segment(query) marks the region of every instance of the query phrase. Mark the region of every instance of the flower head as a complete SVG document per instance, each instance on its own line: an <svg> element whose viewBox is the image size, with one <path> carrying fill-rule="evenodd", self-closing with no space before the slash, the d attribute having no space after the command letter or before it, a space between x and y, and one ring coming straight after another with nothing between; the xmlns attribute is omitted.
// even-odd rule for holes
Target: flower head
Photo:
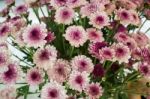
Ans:
<svg viewBox="0 0 150 99"><path fill-rule="evenodd" d="M71 71L71 69L68 61L62 59L58 59L55 63L53 67L49 68L49 71L48 69L47 73L49 77L49 79L52 79L60 83L62 83L67 80Z"/></svg>
<svg viewBox="0 0 150 99"><path fill-rule="evenodd" d="M52 66L53 66L56 60L57 55L57 51L55 47L53 46L49 46L51 45L47 46L44 48L38 49L35 53L33 57L33 60L37 67L41 68L46 70Z"/></svg>
<svg viewBox="0 0 150 99"><path fill-rule="evenodd" d="M97 99L101 97L99 96L102 96L103 91L101 86L97 83L93 83L89 84L86 88L86 92L89 96L90 99Z"/></svg>
<svg viewBox="0 0 150 99"><path fill-rule="evenodd" d="M41 95L41 99L66 99L67 97L66 92L63 86L62 86L56 82L52 81L49 81L51 82L47 84L42 88Z"/></svg>
<svg viewBox="0 0 150 99"><path fill-rule="evenodd" d="M95 13L90 16L90 22L89 23L95 27L99 29L103 28L105 26L109 25L109 18L106 12L98 12L100 13Z"/></svg>
<svg viewBox="0 0 150 99"><path fill-rule="evenodd" d="M147 62L143 62L139 64L139 70L144 76L148 76L149 78L150 74L150 66Z"/></svg>
<svg viewBox="0 0 150 99"><path fill-rule="evenodd" d="M85 89L85 88L89 82L88 75L90 75L85 72L81 72L83 73L76 71L72 71L72 73L70 75L69 80L69 84L71 88L76 90L80 92Z"/></svg>
<svg viewBox="0 0 150 99"><path fill-rule="evenodd" d="M113 46L115 53L114 60L119 62L120 63L124 62L127 63L131 56L131 53L128 47L128 46L121 44L123 43L119 43L114 45Z"/></svg>
<svg viewBox="0 0 150 99"><path fill-rule="evenodd" d="M74 71L75 70L76 70L80 72L86 71L87 73L91 73L93 71L94 65L95 64L93 64L91 59L83 55L77 55L79 56L75 56L71 61L71 65Z"/></svg>
<svg viewBox="0 0 150 99"><path fill-rule="evenodd" d="M89 28L87 29L88 39L92 42L102 42L104 40L103 35L103 33L102 32L97 30L94 28Z"/></svg>
<svg viewBox="0 0 150 99"><path fill-rule="evenodd" d="M31 68L31 69L27 71L27 74L26 79L28 84L31 85L40 85L38 84L42 83L42 71L36 68Z"/></svg>
<svg viewBox="0 0 150 99"><path fill-rule="evenodd" d="M87 35L83 27L79 26L71 26L67 28L66 33L67 34L64 34L65 39L68 40L71 45L77 47L82 46L87 40Z"/></svg>
<svg viewBox="0 0 150 99"><path fill-rule="evenodd" d="M45 38L47 36L46 32L48 31L46 29L43 25L35 24L34 25L28 26L25 30L23 34L23 36L24 42L28 45L26 46L32 47L36 47L34 48L40 47L44 45L46 43Z"/></svg>
<svg viewBox="0 0 150 99"><path fill-rule="evenodd" d="M26 13L28 9L27 5L22 4L22 5L17 6L14 11L16 14L25 14Z"/></svg>
<svg viewBox="0 0 150 99"><path fill-rule="evenodd" d="M71 8L76 8L84 5L88 2L85 0L68 0L67 2L67 6Z"/></svg>
<svg viewBox="0 0 150 99"><path fill-rule="evenodd" d="M75 15L73 14L75 14L74 10L66 7L60 7L60 8L56 10L55 21L60 24L62 23L63 24L71 24Z"/></svg>
<svg viewBox="0 0 150 99"><path fill-rule="evenodd" d="M51 0L50 2L53 7L57 9L58 8L63 6L66 5L67 1L68 0Z"/></svg>
<svg viewBox="0 0 150 99"><path fill-rule="evenodd" d="M105 71L101 64L96 64L94 67L94 69L92 73L93 76L97 78L99 77L103 77L105 73Z"/></svg>

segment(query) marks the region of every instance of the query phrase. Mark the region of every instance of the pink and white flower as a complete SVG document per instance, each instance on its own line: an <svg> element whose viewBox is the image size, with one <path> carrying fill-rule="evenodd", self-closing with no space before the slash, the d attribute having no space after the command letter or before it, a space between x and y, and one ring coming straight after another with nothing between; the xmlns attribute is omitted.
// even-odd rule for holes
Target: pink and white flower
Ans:
<svg viewBox="0 0 150 99"><path fill-rule="evenodd" d="M86 30L88 35L88 39L92 42L100 42L104 41L103 34L100 30L96 30L95 28L89 28Z"/></svg>
<svg viewBox="0 0 150 99"><path fill-rule="evenodd" d="M56 82L52 81L49 81L51 82L47 84L42 88L41 95L41 99L66 99L67 97L66 92L63 86L62 86Z"/></svg>
<svg viewBox="0 0 150 99"><path fill-rule="evenodd" d="M46 70L52 66L53 66L56 60L57 56L57 51L55 47L50 45L48 46L47 46L44 48L38 49L33 56L33 61L36 65L38 67Z"/></svg>
<svg viewBox="0 0 150 99"><path fill-rule="evenodd" d="M55 21L59 24L71 24L75 15L75 14L74 10L67 7L60 7L60 8L56 10L55 19Z"/></svg>
<svg viewBox="0 0 150 99"><path fill-rule="evenodd" d="M40 85L38 84L42 83L43 80L42 75L43 77L42 72L42 71L37 68L32 68L28 70L27 73L26 79L28 84L31 85L35 86L33 85Z"/></svg>
<svg viewBox="0 0 150 99"><path fill-rule="evenodd" d="M130 60L131 55L130 48L129 50L128 46L121 44L123 43L117 43L119 44L115 44L114 43L113 48L115 52L114 61L119 61L117 62L121 63L123 62L128 63L129 58Z"/></svg>
<svg viewBox="0 0 150 99"><path fill-rule="evenodd" d="M50 43L54 40L55 40L56 37L55 36L53 32L49 31L47 34L46 38L44 39L48 42L46 43Z"/></svg>
<svg viewBox="0 0 150 99"><path fill-rule="evenodd" d="M79 56L75 56L71 61L71 63L72 69L77 71L82 72L86 71L87 73L91 73L92 72L94 68L94 64L93 64L91 59L84 55L77 55Z"/></svg>
<svg viewBox="0 0 150 99"><path fill-rule="evenodd" d="M147 62L143 62L139 64L139 71L145 76L149 77L150 75L150 66Z"/></svg>
<svg viewBox="0 0 150 99"><path fill-rule="evenodd" d="M58 8L66 5L67 1L68 0L51 0L50 3L55 9L59 9Z"/></svg>
<svg viewBox="0 0 150 99"><path fill-rule="evenodd" d="M78 47L83 45L87 40L87 34L83 27L81 26L71 26L67 28L66 33L67 34L64 34L65 39L68 41L69 41L69 43L73 46Z"/></svg>
<svg viewBox="0 0 150 99"><path fill-rule="evenodd" d="M67 80L71 71L71 68L68 61L62 59L58 59L55 63L54 66L48 69L47 73L49 77L49 79L52 79L60 83L62 83Z"/></svg>
<svg viewBox="0 0 150 99"><path fill-rule="evenodd" d="M103 91L101 85L100 87L99 83L92 83L88 85L87 85L86 89L85 89L87 94L89 97L89 99L99 99L102 95Z"/></svg>
<svg viewBox="0 0 150 99"><path fill-rule="evenodd" d="M19 64L15 62L11 62L7 65L8 69L7 70L0 74L1 81L5 84L15 84L18 79L19 79L21 75L19 74L21 73L20 69L18 65Z"/></svg>
<svg viewBox="0 0 150 99"><path fill-rule="evenodd" d="M25 43L26 43L28 47L33 47L38 48L36 47L41 47L46 43L45 38L47 36L46 31L47 33L46 27L44 25L34 24L35 25L31 25L26 28L23 34L23 38Z"/></svg>
<svg viewBox="0 0 150 99"><path fill-rule="evenodd" d="M3 99L16 99L16 89L13 87L9 87L11 86L4 88L0 90L0 98Z"/></svg>
<svg viewBox="0 0 150 99"><path fill-rule="evenodd" d="M28 9L27 5L23 4L18 6L14 9L14 12L17 14L25 14L26 13Z"/></svg>
<svg viewBox="0 0 150 99"><path fill-rule="evenodd" d="M72 71L71 75L70 73L69 84L71 88L80 92L85 89L88 83L89 83L89 79L88 78L89 74L85 72Z"/></svg>
<svg viewBox="0 0 150 99"><path fill-rule="evenodd" d="M95 13L90 16L90 22L89 23L95 27L99 29L103 28L104 26L108 26L109 24L109 18L106 12L98 12L100 13Z"/></svg>

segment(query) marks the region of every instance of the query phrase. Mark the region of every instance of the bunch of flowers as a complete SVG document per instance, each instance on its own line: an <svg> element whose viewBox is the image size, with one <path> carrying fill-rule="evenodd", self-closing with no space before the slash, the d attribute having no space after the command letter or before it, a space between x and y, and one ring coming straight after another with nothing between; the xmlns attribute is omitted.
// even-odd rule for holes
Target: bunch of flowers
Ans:
<svg viewBox="0 0 150 99"><path fill-rule="evenodd" d="M38 94L36 98L45 99L129 99L132 94L138 94L146 97L150 97L150 89L148 89L150 80L150 40L146 34L149 32L150 28L145 31L140 31L146 21L150 19L150 0L27 0L19 6L15 0L5 0L7 7L0 10L0 16L3 17L4 21L0 23L0 84L4 84L6 88L0 90L0 99L23 99L21 98L28 99L30 94ZM36 16L33 18L33 14Z"/></svg>

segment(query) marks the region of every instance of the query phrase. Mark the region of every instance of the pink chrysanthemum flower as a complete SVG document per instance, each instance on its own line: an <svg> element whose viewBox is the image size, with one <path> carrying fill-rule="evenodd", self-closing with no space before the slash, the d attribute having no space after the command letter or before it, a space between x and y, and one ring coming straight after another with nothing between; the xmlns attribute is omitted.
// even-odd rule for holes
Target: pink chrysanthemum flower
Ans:
<svg viewBox="0 0 150 99"><path fill-rule="evenodd" d="M62 83L67 80L71 71L71 69L68 61L62 59L58 59L54 65L54 66L50 68L47 72L47 73L49 77L49 79L52 79L60 83Z"/></svg>
<svg viewBox="0 0 150 99"><path fill-rule="evenodd" d="M43 77L42 72L42 71L37 68L31 68L31 69L27 71L27 75L26 77L27 83L30 85L34 85L32 86L36 85L40 85L38 84L42 83L43 80L42 75Z"/></svg>
<svg viewBox="0 0 150 99"><path fill-rule="evenodd" d="M149 42L149 38L143 33L133 33L132 35L133 39L137 42L138 46L146 46Z"/></svg>
<svg viewBox="0 0 150 99"><path fill-rule="evenodd" d="M51 81L49 81L51 82L47 84L42 88L41 95L41 99L66 99L67 97L66 92L63 86L59 85L57 82Z"/></svg>
<svg viewBox="0 0 150 99"><path fill-rule="evenodd" d="M91 2L95 2L105 5L111 2L109 1L111 0L90 0Z"/></svg>
<svg viewBox="0 0 150 99"><path fill-rule="evenodd" d="M70 73L69 84L71 88L80 92L85 89L85 88L89 82L88 75L89 77L89 74L85 72L81 72L83 73L76 71L72 71L71 75Z"/></svg>
<svg viewBox="0 0 150 99"><path fill-rule="evenodd" d="M92 56L98 58L99 56L99 50L102 48L107 46L107 43L105 42L94 42L96 43L91 43L89 46L88 50L91 55L92 53Z"/></svg>
<svg viewBox="0 0 150 99"><path fill-rule="evenodd" d="M137 12L133 10L130 11L132 18L132 23L133 25L137 25L138 26L141 22L141 20Z"/></svg>
<svg viewBox="0 0 150 99"><path fill-rule="evenodd" d="M131 37L124 42L122 43L126 45L131 49L129 50L134 50L138 47L136 41L132 38Z"/></svg>
<svg viewBox="0 0 150 99"><path fill-rule="evenodd" d="M13 87L9 87L11 86L7 87L3 89L0 90L0 98L3 99L16 99L16 89Z"/></svg>
<svg viewBox="0 0 150 99"><path fill-rule="evenodd" d="M87 1L85 0L68 0L67 2L67 6L71 8L76 8L87 4Z"/></svg>
<svg viewBox="0 0 150 99"><path fill-rule="evenodd" d="M109 18L106 12L98 12L100 13L95 13L90 16L90 22L89 23L95 27L99 29L103 28L105 26L109 25Z"/></svg>
<svg viewBox="0 0 150 99"><path fill-rule="evenodd" d="M45 26L37 24L33 24L35 25L28 26L25 30L23 34L23 38L25 43L27 43L27 46L31 47L35 47L35 48L43 46L46 42L45 40L44 40L47 35L46 33L47 31L45 27Z"/></svg>
<svg viewBox="0 0 150 99"><path fill-rule="evenodd" d="M60 7L60 8L56 10L55 19L55 21L59 24L71 24L75 15L75 14L74 10L67 7Z"/></svg>
<svg viewBox="0 0 150 99"><path fill-rule="evenodd" d="M67 1L68 0L51 0L50 3L53 7L57 9L58 8L63 6L66 5Z"/></svg>
<svg viewBox="0 0 150 99"><path fill-rule="evenodd" d="M143 62L139 64L139 70L144 76L148 76L149 78L150 74L150 66L147 62Z"/></svg>
<svg viewBox="0 0 150 99"><path fill-rule="evenodd" d="M103 91L101 85L100 87L99 83L93 83L89 84L86 88L86 92L89 97L89 99L99 99L102 95Z"/></svg>
<svg viewBox="0 0 150 99"><path fill-rule="evenodd" d="M113 3L109 3L105 5L105 10L109 16L110 14L111 16L112 12L114 12L116 8L116 5Z"/></svg>
<svg viewBox="0 0 150 99"><path fill-rule="evenodd" d="M114 37L118 42L124 42L128 40L129 38L129 36L125 33L119 32L121 33L116 33Z"/></svg>
<svg viewBox="0 0 150 99"><path fill-rule="evenodd" d="M117 14L117 19L120 20L121 24L126 25L130 25L128 24L132 23L132 16L130 11L125 9L120 9L116 12Z"/></svg>
<svg viewBox="0 0 150 99"><path fill-rule="evenodd" d="M106 60L108 60L112 61L114 57L115 52L113 51L115 50L108 47L105 47L103 48L100 50L99 49L99 54L101 58L100 58L102 62Z"/></svg>
<svg viewBox="0 0 150 99"><path fill-rule="evenodd" d="M120 63L124 62L127 63L131 56L131 53L128 47L128 46L121 44L123 43L119 43L114 45L113 46L115 53L114 60L119 62Z"/></svg>
<svg viewBox="0 0 150 99"><path fill-rule="evenodd" d="M51 45L47 46L44 48L38 49L35 53L33 57L33 61L36 65L37 67L42 68L46 70L52 66L53 66L56 60L57 56L57 51L55 47L53 46L49 46Z"/></svg>
<svg viewBox="0 0 150 99"><path fill-rule="evenodd" d="M18 6L14 9L14 12L17 14L25 14L26 13L28 9L27 5L23 4Z"/></svg>
<svg viewBox="0 0 150 99"><path fill-rule="evenodd" d="M82 17L86 17L87 16L88 17L92 14L96 12L103 11L105 9L104 5L100 4L96 2L92 2L85 5L86 6L81 7L80 12L82 16Z"/></svg>
<svg viewBox="0 0 150 99"><path fill-rule="evenodd" d="M100 42L104 41L103 34L100 30L96 30L95 28L89 28L86 30L88 35L88 39L92 42Z"/></svg>
<svg viewBox="0 0 150 99"><path fill-rule="evenodd" d="M78 47L83 45L87 40L87 34L83 27L81 26L71 26L67 28L66 33L67 34L64 34L65 39L68 41L69 41L69 43L73 46Z"/></svg>
<svg viewBox="0 0 150 99"><path fill-rule="evenodd" d="M4 23L0 25L0 40L1 38L0 42L6 40L6 39L11 32L12 28L12 25L9 23Z"/></svg>
<svg viewBox="0 0 150 99"><path fill-rule="evenodd" d="M19 69L18 63L14 62L12 62L7 65L8 67L8 69L2 73L0 74L1 80L3 83L8 84L12 84L16 83L16 82L20 77L20 72L21 74L20 69L20 67Z"/></svg>
<svg viewBox="0 0 150 99"><path fill-rule="evenodd" d="M80 72L86 71L87 73L91 73L92 72L94 68L94 64L93 64L91 59L83 55L77 55L79 56L75 56L71 61L71 65L74 71L75 70L76 70Z"/></svg>
<svg viewBox="0 0 150 99"><path fill-rule="evenodd" d="M56 37L55 36L53 32L49 31L45 39L47 42L47 43L51 43L54 39L55 40Z"/></svg>

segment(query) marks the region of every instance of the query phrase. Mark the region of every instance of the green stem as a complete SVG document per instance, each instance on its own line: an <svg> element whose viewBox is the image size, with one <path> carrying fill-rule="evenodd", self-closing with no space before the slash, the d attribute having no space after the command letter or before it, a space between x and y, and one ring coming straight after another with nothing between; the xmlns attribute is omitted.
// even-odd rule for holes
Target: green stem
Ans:
<svg viewBox="0 0 150 99"><path fill-rule="evenodd" d="M150 30L150 28L148 28L145 33L148 33Z"/></svg>
<svg viewBox="0 0 150 99"><path fill-rule="evenodd" d="M70 57L71 59L74 49L74 47L71 47L71 50Z"/></svg>
<svg viewBox="0 0 150 99"><path fill-rule="evenodd" d="M148 19L145 19L141 26L140 26L138 31L140 31L142 27L143 27L147 20Z"/></svg>
<svg viewBox="0 0 150 99"><path fill-rule="evenodd" d="M39 22L41 23L40 17L39 16L38 9L33 8L33 12L34 12Z"/></svg>
<svg viewBox="0 0 150 99"><path fill-rule="evenodd" d="M43 10L41 6L40 9L44 17L46 17L46 15L45 15Z"/></svg>

